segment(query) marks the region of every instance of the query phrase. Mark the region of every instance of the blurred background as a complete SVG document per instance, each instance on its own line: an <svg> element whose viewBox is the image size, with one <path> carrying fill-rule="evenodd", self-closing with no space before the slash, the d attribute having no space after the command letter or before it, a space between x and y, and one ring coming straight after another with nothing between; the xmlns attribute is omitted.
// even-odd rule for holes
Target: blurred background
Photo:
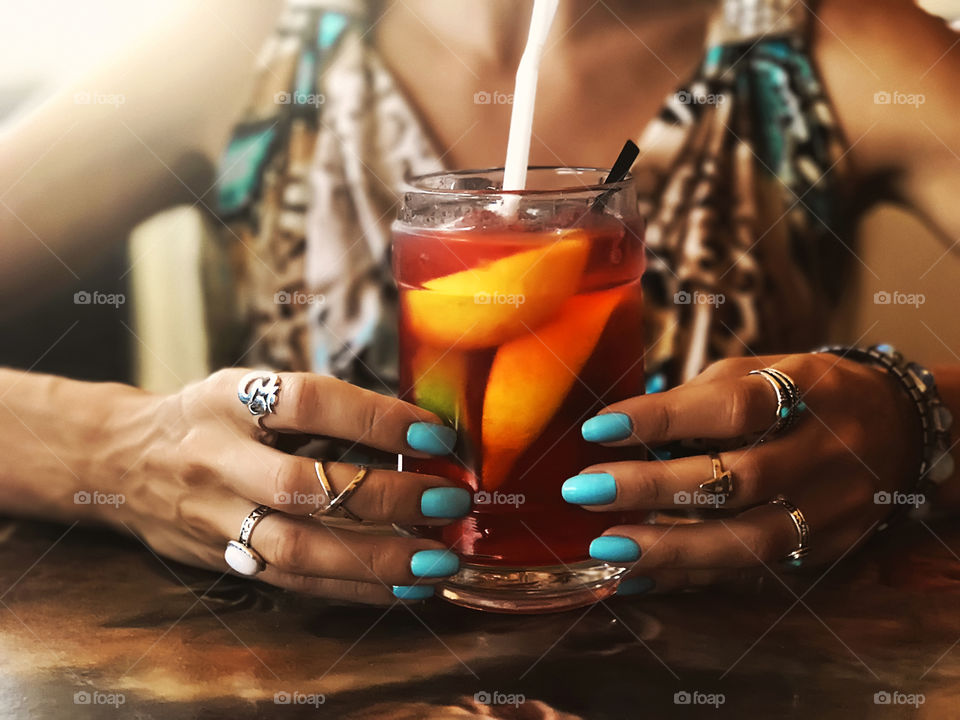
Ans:
<svg viewBox="0 0 960 720"><path fill-rule="evenodd" d="M33 0L29 2L2 0L0 4L0 128L51 95L53 91L121 53L124 46L138 43L171 16L182 13L205 13L204 4L186 0L143 2L127 0ZM904 322L897 324L899 337L886 337L910 353L931 361L957 361L953 348L960 348L960 323L956 323L956 278L960 276L960 257L948 251L916 220L895 209L886 207L873 211L861 228L859 253L864 260L850 288L866 301L848 304L832 332L837 339L854 339L872 324L878 312L904 312ZM127 237L109 243L110 252L83 270L73 283L44 301L0 314L0 363L89 379L133 380L134 359L138 348L130 329L130 265ZM914 291L925 294L928 313L934 305L944 310L922 324L907 320L911 309L887 308L868 301L876 291L886 289L901 271L922 279ZM142 235L157 232L169 235L174 226L178 235L208 232L202 212L187 205L169 211L162 230L151 229L152 220L133 231ZM256 45L262 33L247 25L235 25L229 16L220 16L213 25L215 33L239 43ZM94 306L77 305L70 297L90 287L125 298L121 304ZM949 20L960 31L960 0L921 0L922 7ZM170 386L180 370L171 367L171 377L151 380L156 387ZM895 238L903 253L890 253L888 238ZM190 358L186 358L183 372L190 373ZM55 150L42 163L55 162ZM178 48L170 47L172 62Z"/></svg>

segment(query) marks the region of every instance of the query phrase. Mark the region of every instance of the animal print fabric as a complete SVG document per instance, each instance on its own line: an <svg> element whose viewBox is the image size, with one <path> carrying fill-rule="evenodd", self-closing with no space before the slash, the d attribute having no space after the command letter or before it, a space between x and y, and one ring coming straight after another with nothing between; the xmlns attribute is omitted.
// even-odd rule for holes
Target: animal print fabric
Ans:
<svg viewBox="0 0 960 720"><path fill-rule="evenodd" d="M224 240L233 251L242 321L238 333L223 331L214 346L214 367L242 351L244 362L291 370L314 370L384 391L396 389L397 295L390 271L390 224L397 210L403 177L444 169L443 160L370 41L369 24L362 3L292 3L263 54L254 97L223 158L219 191L221 212L231 231ZM640 137L641 156L634 169L647 219L648 272L644 276L648 391L660 390L691 377L714 359L754 352L803 350L821 340L823 311L836 299L847 252L836 210L842 201L842 149L830 108L808 56L802 32L795 28L768 38L726 41L708 48L699 74L667 100L659 117Z"/></svg>

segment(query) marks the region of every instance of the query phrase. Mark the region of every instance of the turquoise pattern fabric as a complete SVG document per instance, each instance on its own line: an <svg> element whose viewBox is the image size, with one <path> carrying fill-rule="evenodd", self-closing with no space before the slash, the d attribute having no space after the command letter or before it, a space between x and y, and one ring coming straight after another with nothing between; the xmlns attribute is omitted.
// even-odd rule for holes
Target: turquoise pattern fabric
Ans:
<svg viewBox="0 0 960 720"><path fill-rule="evenodd" d="M217 206L219 214L226 219L234 219L250 209L259 197L262 176L273 153L285 135L291 116L300 115L315 123L323 100L317 89L318 70L335 51L339 40L355 18L341 12L316 8L302 11L309 13L305 24L308 31L301 34L301 43L295 51L297 56L294 75L287 85L277 88L272 106L248 108L242 121L237 125L221 158L217 187Z"/></svg>

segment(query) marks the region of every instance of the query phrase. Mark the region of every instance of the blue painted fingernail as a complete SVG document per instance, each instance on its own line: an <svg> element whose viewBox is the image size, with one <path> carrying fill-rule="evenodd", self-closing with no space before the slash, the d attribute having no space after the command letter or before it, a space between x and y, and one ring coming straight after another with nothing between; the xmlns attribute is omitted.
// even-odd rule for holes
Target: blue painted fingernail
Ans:
<svg viewBox="0 0 960 720"><path fill-rule="evenodd" d="M608 562L620 563L636 561L640 558L641 550L637 543L630 538L610 535L596 538L590 543L589 553L592 558Z"/></svg>
<svg viewBox="0 0 960 720"><path fill-rule="evenodd" d="M654 459L663 461L672 459L672 452L668 449L659 448L651 450L651 455Z"/></svg>
<svg viewBox="0 0 960 720"><path fill-rule="evenodd" d="M620 583L616 590L616 595L634 595L647 593L655 587L655 581L647 577L635 577L626 579Z"/></svg>
<svg viewBox="0 0 960 720"><path fill-rule="evenodd" d="M457 437L456 433L453 429L441 424L421 422L416 422L409 426L406 437L408 445L415 450L433 455L447 455L454 449Z"/></svg>
<svg viewBox="0 0 960 720"><path fill-rule="evenodd" d="M611 503L616 499L617 491L616 481L613 476L608 473L587 473L574 476L566 480L562 485L561 492L563 499L568 503L584 505L599 505Z"/></svg>
<svg viewBox="0 0 960 720"><path fill-rule="evenodd" d="M461 518L469 512L471 505L471 493L465 489L452 487L437 487L428 489L422 493L420 506L422 515L433 518Z"/></svg>
<svg viewBox="0 0 960 720"><path fill-rule="evenodd" d="M392 591L395 596L400 599L411 600L423 600L432 597L434 593L434 587L430 585L414 585L412 586L393 586Z"/></svg>
<svg viewBox="0 0 960 720"><path fill-rule="evenodd" d="M581 429L582 436L586 441L602 443L627 439L632 433L632 423L630 417L622 413L606 413L595 416L584 422Z"/></svg>
<svg viewBox="0 0 960 720"><path fill-rule="evenodd" d="M430 578L453 576L459 569L459 559L454 553L444 550L426 550L415 553L412 557L410 563L411 572L416 576Z"/></svg>

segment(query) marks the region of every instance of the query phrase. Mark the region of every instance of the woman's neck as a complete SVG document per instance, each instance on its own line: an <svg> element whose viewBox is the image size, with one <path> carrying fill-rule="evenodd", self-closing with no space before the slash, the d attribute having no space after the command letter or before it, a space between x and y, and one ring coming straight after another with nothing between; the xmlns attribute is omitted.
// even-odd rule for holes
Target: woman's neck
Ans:
<svg viewBox="0 0 960 720"><path fill-rule="evenodd" d="M405 13L410 15L468 67L480 65L515 68L524 49L532 3L507 0L407 0L387 6L385 13ZM673 15L715 4L714 0L569 0L560 3L546 49L564 45L575 45L597 41L597 35L607 33L613 28L642 28L644 22L654 24L667 14Z"/></svg>

